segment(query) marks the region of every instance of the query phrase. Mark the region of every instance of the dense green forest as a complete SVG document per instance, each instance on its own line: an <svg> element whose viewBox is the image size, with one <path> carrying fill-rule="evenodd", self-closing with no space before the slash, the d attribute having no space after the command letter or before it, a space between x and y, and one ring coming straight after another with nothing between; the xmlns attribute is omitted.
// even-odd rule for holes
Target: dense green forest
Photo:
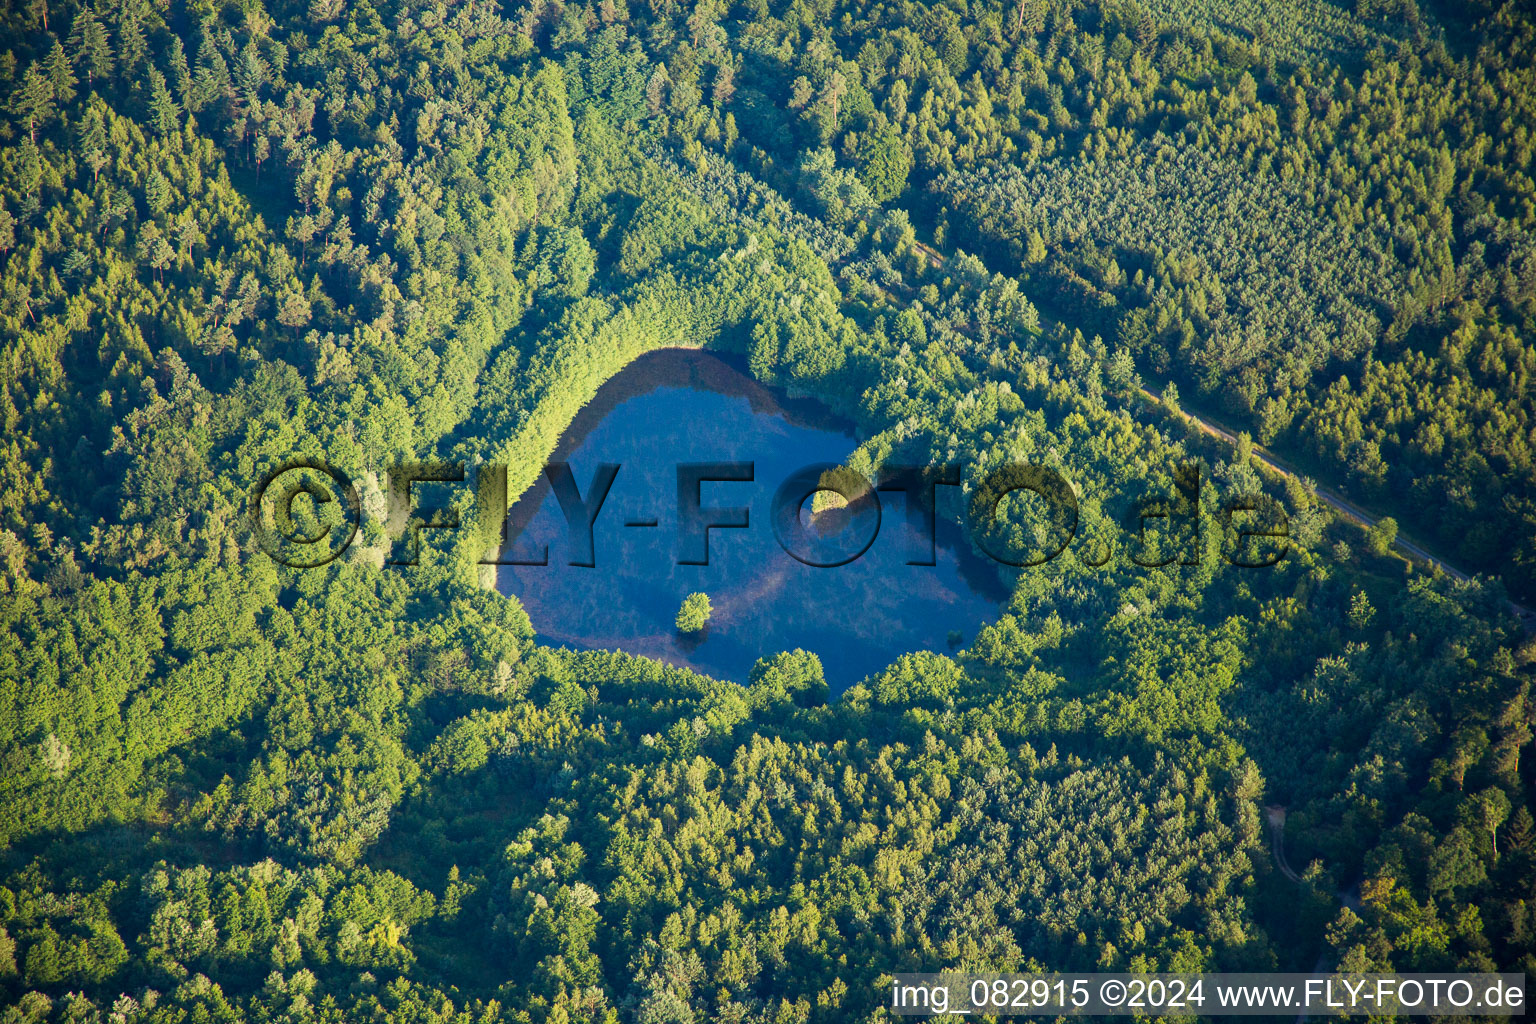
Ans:
<svg viewBox="0 0 1536 1024"><path fill-rule="evenodd" d="M886 0L465 0L16 0L0 10L0 415L0 1021L797 1022L878 1019L889 974L945 969L1536 970L1533 645L1509 605L1536 596L1536 179L1536 14L1518 1ZM769 653L744 681L719 681L622 653L549 649L480 562L496 523L424 540L419 565L391 566L385 471L431 458L506 465L508 497L520 495L597 386L643 352L669 345L732 352L763 382L815 396L859 426L853 465L961 463L968 487L1008 461L1049 465L1073 483L1083 518L1071 552L1013 575L1002 613L951 654L914 653L834 696L813 653ZM327 459L361 483L362 540L323 569L286 569L258 549L246 508L254 481L296 455ZM1272 478L1253 456L1254 438L1340 486L1476 576L1464 582L1402 559L1390 536L1337 519L1305 480ZM1225 505L1266 495L1288 515L1290 554L1271 570L1244 570L1224 558L1248 544ZM1173 509L1177 466L1199 465L1200 533L1171 515L1136 542L1124 526L1150 486ZM979 540L1044 545L1051 519L1021 499ZM1244 431L1235 449L1189 427L1178 396ZM1286 806L1283 842L1299 883L1278 869L1264 816Z"/></svg>

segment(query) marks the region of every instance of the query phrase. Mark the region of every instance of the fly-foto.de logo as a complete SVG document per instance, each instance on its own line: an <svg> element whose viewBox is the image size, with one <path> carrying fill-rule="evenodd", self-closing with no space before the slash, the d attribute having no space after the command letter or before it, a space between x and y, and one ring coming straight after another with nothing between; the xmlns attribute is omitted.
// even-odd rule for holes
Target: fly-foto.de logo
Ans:
<svg viewBox="0 0 1536 1024"><path fill-rule="evenodd" d="M1056 469L1028 463L1005 463L967 481L963 465L886 465L874 481L849 467L826 463L810 464L777 481L758 481L753 460L677 463L673 501L676 559L680 565L709 565L712 535L717 531L752 529L752 500L773 486L767 524L785 555L808 566L828 568L849 564L864 555L880 538L884 502L899 503L906 528L907 565L934 566L939 488L961 488L965 494L965 526L974 547L997 562L1022 568L1045 564L1074 549L1081 517L1077 491ZM250 492L249 517L260 547L280 564L295 568L323 567L358 541L366 504L352 478L319 459L293 459L265 473ZM1200 465L1188 462L1174 468L1170 485L1135 502L1119 522L1128 557L1138 566L1198 565L1203 551ZM378 516L389 541L388 565L418 565L424 531L456 531L464 525L454 503L424 501L418 485L466 486L469 477L464 462L405 463L389 470ZM1255 494L1231 498L1215 510L1225 536L1220 556L1235 567L1262 568L1278 564L1289 552L1289 526L1283 507L1271 497ZM542 473L566 523L569 567L597 568L594 530L622 465L600 463L583 489L566 462L549 462ZM475 497L479 523L507 523L507 467L484 463L476 468ZM548 548L512 555L497 543L488 545L482 565L550 565ZM1086 565L1101 566L1112 556L1114 544L1099 536L1073 553ZM740 494L727 503L703 501L706 484L716 493ZM662 522L655 516L625 521L625 527L657 528Z"/></svg>

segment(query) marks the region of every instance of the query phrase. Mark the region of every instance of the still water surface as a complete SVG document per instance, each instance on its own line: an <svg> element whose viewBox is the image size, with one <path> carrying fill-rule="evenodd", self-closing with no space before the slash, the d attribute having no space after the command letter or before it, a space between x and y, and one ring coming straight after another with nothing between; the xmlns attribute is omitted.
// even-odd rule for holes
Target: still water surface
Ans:
<svg viewBox="0 0 1536 1024"><path fill-rule="evenodd" d="M581 648L620 649L743 683L757 658L799 647L820 656L831 688L837 693L913 649L951 650L957 637L968 642L1008 596L994 563L971 553L954 522L958 489L940 487L937 565L907 565L916 544L905 523L902 493L883 493L879 532L863 556L845 565L818 569L787 555L775 538L768 509L782 480L811 463L841 463L858 445L851 427L818 404L766 388L717 355L669 349L643 356L605 384L567 430L551 460L568 462L584 499L600 462L621 465L593 527L594 567L571 566L565 519L544 478L512 506L504 559L537 559L548 545L548 566L504 566L498 587L521 600L542 641ZM709 565L678 565L677 463L753 461L754 482L704 482L702 506L748 506L749 527L709 531ZM868 515L840 523L822 514L815 524L829 535L815 542L822 551L838 547L846 536L848 552L859 549L874 523ZM685 595L707 593L714 611L702 635L679 636L673 621Z"/></svg>

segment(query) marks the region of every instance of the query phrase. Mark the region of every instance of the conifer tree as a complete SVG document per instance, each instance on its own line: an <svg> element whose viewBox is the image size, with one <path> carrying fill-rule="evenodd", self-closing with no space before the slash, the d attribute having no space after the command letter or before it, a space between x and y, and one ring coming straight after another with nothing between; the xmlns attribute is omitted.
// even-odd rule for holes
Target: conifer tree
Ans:
<svg viewBox="0 0 1536 1024"><path fill-rule="evenodd" d="M73 100L76 94L75 86L79 83L73 72L72 65L61 43L55 39L46 61L48 79L52 87L55 99L61 104L67 104Z"/></svg>

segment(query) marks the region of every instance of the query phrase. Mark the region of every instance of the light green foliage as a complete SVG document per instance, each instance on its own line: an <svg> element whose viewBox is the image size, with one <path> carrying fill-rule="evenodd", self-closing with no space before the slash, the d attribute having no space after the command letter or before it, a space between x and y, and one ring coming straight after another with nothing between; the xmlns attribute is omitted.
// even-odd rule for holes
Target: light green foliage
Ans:
<svg viewBox="0 0 1536 1024"><path fill-rule="evenodd" d="M1103 3L821 4L526 6L336 3L161 6L115 1L99 7L18 5L2 14L6 122L0 149L0 846L0 1006L33 1021L850 1021L879 1014L881 976L943 964L975 969L1309 970L1317 961L1408 970L1536 969L1536 828L1530 810L1530 649L1492 578L1463 583L1350 552L1391 550L1394 519L1361 540L1299 487L1282 495L1295 544L1275 569L1238 570L1227 499L1282 491L1255 468L1251 438L1298 454L1525 594L1536 568L1529 433L1536 185L1530 179L1536 28L1519 5L1454 12L1453 50L1412 3ZM1060 469L1080 502L1075 540L1049 565L1001 577L1012 593L964 650L906 653L834 699L814 652L770 653L738 684L622 654L541 647L517 601L480 588L474 566L495 523L426 543L419 568L388 568L378 475L401 458L506 463L508 496L521 494L596 388L640 354L665 345L712 346L742 357L761 380L812 394L857 424L856 467L957 462L973 494L987 468L1029 461ZM255 549L245 499L261 472L296 455L323 456L364 484L368 551L310 571L285 570ZM1018 493L982 537L1000 547L1039 547L1058 525ZM1167 382L1166 405L1230 417L1243 449L1190 432L1137 395L1140 377ZM1289 860L1310 867L1299 887L1274 868L1261 816L1268 802L1287 806ZM1202 464L1197 498L1174 492L1176 466ZM693 594L677 628L702 630L709 598ZM1358 911L1337 900L1359 879Z"/></svg>
<svg viewBox="0 0 1536 1024"><path fill-rule="evenodd" d="M1164 340L1184 316L1193 314L1199 326L1199 346L1181 354L1195 379L1217 378L1251 367L1266 379L1280 374L1303 380L1336 359L1356 359L1383 330L1378 310L1391 307L1401 293L1403 268L1394 266L1385 224L1357 233L1321 215L1301 182L1257 179L1247 167L1217 158L1194 142L1159 135L1144 141L1124 157L1104 161L1086 153L1069 164L968 172L942 180L940 190L982 232L1010 239L1020 254L1031 231L1041 231L1045 244L1076 252L1081 264L1099 264L1091 278L1110 294L1132 289L1121 260L1145 267L1145 294L1133 297L1146 344L1178 349L1181 339ZM1266 245L1261 250L1250 244L1255 224L1264 226Z"/></svg>
<svg viewBox="0 0 1536 1024"><path fill-rule="evenodd" d="M695 592L688 595L683 601L675 618L675 625L681 633L696 633L702 631L708 623L711 611L710 601L707 594Z"/></svg>
<svg viewBox="0 0 1536 1024"><path fill-rule="evenodd" d="M1398 525L1395 519L1389 516L1384 516L1375 523L1368 531L1368 540L1372 552L1378 555L1385 555L1390 552L1396 540L1398 531Z"/></svg>

